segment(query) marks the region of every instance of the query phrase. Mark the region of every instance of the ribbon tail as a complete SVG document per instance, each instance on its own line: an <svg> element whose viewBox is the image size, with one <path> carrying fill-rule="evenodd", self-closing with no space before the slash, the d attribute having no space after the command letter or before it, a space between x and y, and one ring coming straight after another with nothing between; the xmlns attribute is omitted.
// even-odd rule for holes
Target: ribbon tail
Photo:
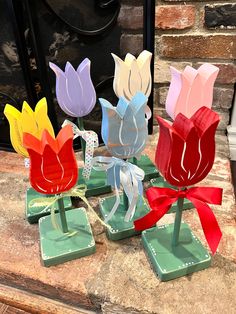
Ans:
<svg viewBox="0 0 236 314"><path fill-rule="evenodd" d="M137 220L134 221L134 224L135 230L140 231L144 231L142 230L148 229L154 226L156 223L158 221L167 213L171 206L171 205L168 206L160 208L157 210L152 210L146 215Z"/></svg>
<svg viewBox="0 0 236 314"><path fill-rule="evenodd" d="M130 221L133 217L135 213L136 206L138 201L139 192L138 187L138 181L134 176L133 178L133 182L132 191L133 193L131 201L128 209L125 216L124 221L126 222Z"/></svg>
<svg viewBox="0 0 236 314"><path fill-rule="evenodd" d="M117 188L115 188L116 198L115 204L114 205L112 209L108 215L105 220L105 223L107 223L112 217L118 208L119 204L120 204L120 200L119 193Z"/></svg>
<svg viewBox="0 0 236 314"><path fill-rule="evenodd" d="M88 207L90 210L96 217L102 225L109 229L110 229L112 228L108 225L102 220L91 206L88 201L85 197L80 197L83 201Z"/></svg>
<svg viewBox="0 0 236 314"><path fill-rule="evenodd" d="M119 180L120 180L120 167L118 167L119 171L118 178L117 175L117 168L115 165L112 169L112 177L114 181L114 185L113 185L115 190L116 196L116 200L114 205L107 217L106 216L105 223L106 223L110 220L118 208L120 203L120 198L117 183L117 181L120 185L120 181L117 180Z"/></svg>
<svg viewBox="0 0 236 314"><path fill-rule="evenodd" d="M217 249L222 236L222 233L219 226L215 216L213 212L209 206L205 203L194 198L190 197L187 198L193 203L197 210L200 220L205 237L213 255L214 255Z"/></svg>

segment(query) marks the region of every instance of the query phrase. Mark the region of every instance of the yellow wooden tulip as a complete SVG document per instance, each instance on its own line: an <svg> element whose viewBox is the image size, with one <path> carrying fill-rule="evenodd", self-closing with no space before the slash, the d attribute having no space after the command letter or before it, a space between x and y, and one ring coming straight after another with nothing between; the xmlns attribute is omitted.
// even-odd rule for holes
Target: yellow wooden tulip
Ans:
<svg viewBox="0 0 236 314"><path fill-rule="evenodd" d="M8 104L5 106L4 113L8 120L10 125L10 136L12 145L16 152L24 157L28 157L28 151L24 148L23 143L23 132L29 133L33 135L39 139L41 139L42 132L47 129L51 136L55 137L54 131L51 123L49 118L47 114L47 103L46 98L41 98L43 99L39 100L35 108L35 111L33 111L26 101L23 102L22 111L19 111L14 107Z"/></svg>

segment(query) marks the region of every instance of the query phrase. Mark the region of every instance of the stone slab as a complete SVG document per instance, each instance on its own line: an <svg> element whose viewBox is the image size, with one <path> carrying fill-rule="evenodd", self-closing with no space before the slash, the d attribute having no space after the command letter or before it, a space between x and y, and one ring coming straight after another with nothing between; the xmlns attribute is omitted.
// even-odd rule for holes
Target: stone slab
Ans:
<svg viewBox="0 0 236 314"><path fill-rule="evenodd" d="M143 250L140 236L135 237L115 242L107 240L104 229L93 215L89 215L96 244L96 254L49 268L42 267L40 261L38 226L29 224L25 219L24 211L25 191L29 184L27 176L28 169L24 169L23 161L16 154L0 152L0 253L0 283L19 288L56 300L107 314L116 313L160 313L164 314L181 313L203 314L222 313L234 314L236 306L236 209L231 180L227 141L225 135L217 135L217 155L213 169L201 185L224 187L223 206L212 206L223 233L223 237L217 253L212 260L212 266L203 271L168 282L160 282L152 270ZM196 236L206 245L196 209L183 212L183 220L188 223ZM154 162L154 157L157 138L157 131L155 127L154 134L145 151ZM174 214L164 215L159 224L173 223ZM88 200L98 212L98 197L93 197ZM96 154L104 154L106 148L102 148ZM75 206L85 206L82 202L78 201Z"/></svg>

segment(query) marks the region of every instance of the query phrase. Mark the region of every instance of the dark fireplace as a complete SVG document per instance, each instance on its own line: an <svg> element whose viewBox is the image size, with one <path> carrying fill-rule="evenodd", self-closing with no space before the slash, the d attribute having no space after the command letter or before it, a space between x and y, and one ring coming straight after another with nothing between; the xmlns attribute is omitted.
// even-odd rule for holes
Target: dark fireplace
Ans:
<svg viewBox="0 0 236 314"><path fill-rule="evenodd" d="M86 56L92 61L91 74L97 93L97 97L105 97L115 104L117 100L112 88L114 63L110 53L113 52L122 57L128 52L135 54L139 53L143 48L154 52L154 25L155 1L148 0L142 1L94 0L40 0L36 1L30 0L0 0L0 105L0 118L1 122L0 145L1 149L11 149L8 122L3 114L4 104L9 103L20 110L23 100L27 100L33 109L39 99L45 96L48 102L49 116L57 132L66 116L57 104L54 91L55 81L54 73L49 68L48 64L50 60L64 69L66 61L70 61L76 67ZM121 39L128 34L132 35L133 31L125 28L119 21L123 6L128 4L143 5L143 24L140 28L141 44L137 52L137 46L126 52ZM85 128L95 130L99 135L101 123L101 114L100 105L97 103L92 113L85 117ZM151 93L148 105L153 109L153 98ZM152 133L152 120L149 124L149 132ZM79 142L74 145L78 148Z"/></svg>

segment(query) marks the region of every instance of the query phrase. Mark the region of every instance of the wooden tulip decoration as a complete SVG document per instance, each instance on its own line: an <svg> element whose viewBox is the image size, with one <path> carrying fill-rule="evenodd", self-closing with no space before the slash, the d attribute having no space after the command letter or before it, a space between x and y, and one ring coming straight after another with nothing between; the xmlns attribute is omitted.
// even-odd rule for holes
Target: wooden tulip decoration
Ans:
<svg viewBox="0 0 236 314"><path fill-rule="evenodd" d="M123 97L129 101L134 97L137 92L142 92L148 98L151 92L152 80L150 66L152 55L149 51L145 50L140 53L140 54L136 59L132 54L128 53L125 58L124 61L114 54L112 56L115 62L115 71L113 84L113 88L115 93L118 98Z"/></svg>
<svg viewBox="0 0 236 314"><path fill-rule="evenodd" d="M43 98L37 103L34 112L26 101L23 102L22 110L21 112L11 105L7 104L4 109L4 114L7 118L9 122L10 126L10 132L11 142L13 147L18 154L28 158L28 153L26 149L23 144L23 133L25 132L29 133L33 135L40 140L42 134L45 129L54 137L54 131L51 123L47 114L47 103L46 98Z"/></svg>
<svg viewBox="0 0 236 314"><path fill-rule="evenodd" d="M83 122L82 118L90 113L93 109L96 103L96 93L90 75L90 69L91 63L89 59L85 58L80 64L76 70L68 61L66 64L65 71L63 71L55 64L50 62L49 65L56 75L56 95L58 103L61 108L67 115L78 118L78 123L81 130L84 130ZM81 142L84 158L85 160L85 142L81 137Z"/></svg>
<svg viewBox="0 0 236 314"><path fill-rule="evenodd" d="M7 118L9 122L10 128L10 136L12 145L16 152L21 156L25 157L25 166L29 167L29 154L23 142L23 134L28 133L35 137L39 141L41 138L43 133L46 129L49 135L53 138L55 137L53 128L47 113L48 111L46 98L42 98L36 105L34 111L25 100L23 104L21 112L11 105L7 104L4 109L4 113ZM30 200L39 197L39 193L33 188L28 188L26 192L26 219L31 223L37 223L39 218L49 213L47 212L42 212L42 208L30 208L29 205ZM64 201L66 209L72 206L70 197L66 197Z"/></svg>
<svg viewBox="0 0 236 314"><path fill-rule="evenodd" d="M127 158L134 157L139 157L145 146L148 134L146 126L147 122L145 115L145 109L147 98L142 92L138 92L129 102L121 96L116 107L111 104L111 103L104 99L99 99L102 109L102 137L105 144L112 157L99 156L94 158L94 169L98 171L106 171L108 183L115 189L115 196L107 197L100 201L100 210L105 222L109 222L112 230L108 231L109 238L113 240L118 240L136 234L134 230L133 223L134 219L141 216L149 211L142 197L143 191L143 187L142 182L144 178L144 171L136 165L129 162ZM123 196L119 197L119 187L123 188Z"/></svg>
<svg viewBox="0 0 236 314"><path fill-rule="evenodd" d="M78 175L78 169L73 148L73 134L71 126L69 125L61 129L61 130L55 139L51 137L47 130L44 131L40 140L35 137L31 134L27 133L24 134L24 145L28 151L30 159L30 181L33 188L40 193L45 194L58 194L69 190L76 184Z"/></svg>
<svg viewBox="0 0 236 314"><path fill-rule="evenodd" d="M219 71L218 67L208 63L204 63L206 64L201 65L197 70L189 66L186 67L182 73L171 66L171 82L167 97L166 104L166 110L170 117L174 120L179 113L181 113L189 118L200 108L204 106L211 108L213 99L213 86Z"/></svg>
<svg viewBox="0 0 236 314"><path fill-rule="evenodd" d="M218 114L206 107L200 107L190 119L179 113L172 124L160 117L157 118L160 128L160 133L156 153L156 163L161 173L169 184L176 186L178 189L152 187L147 190L147 198L151 209L150 213L134 222L136 230L144 230L150 228L167 213L173 203L178 201L178 206L174 225L165 226L163 229L154 228L153 234L156 233L158 243L157 248L165 237L168 244L167 252L174 262L164 267L161 255L151 258L158 273L163 280L169 280L190 272L202 269L209 266L210 260L210 256L194 237L188 237L189 245L185 245L181 237L188 228L185 224L181 223L183 201L185 197L194 204L201 222L202 228L209 246L213 254L215 253L222 235L216 219L211 209L207 203L212 204L220 205L222 198L222 189L214 187L193 187L193 185L205 178L213 166L215 153L215 133L219 120ZM148 249L149 244L147 239L150 234L148 230L143 235L145 246ZM169 273L163 271L163 266L166 270L169 266ZM181 262L184 260L189 262L186 264ZM174 234L170 240L170 233Z"/></svg>
<svg viewBox="0 0 236 314"><path fill-rule="evenodd" d="M98 174L91 169L91 160L93 156L94 148L98 146L98 135L93 131L88 131L84 129L83 118L92 111L96 103L96 94L94 86L91 79L90 73L91 61L86 57L79 65L76 70L68 61L66 64L65 71L61 70L58 66L50 62L49 65L56 75L56 95L58 103L61 108L68 116L77 117L78 127L69 121L65 123L73 125L74 137L75 138L79 136L83 153L84 167L80 169L80 174L78 184L87 184L86 196L93 196L110 192L111 188L106 181L106 176L105 172L101 172Z"/></svg>
<svg viewBox="0 0 236 314"><path fill-rule="evenodd" d="M25 132L23 138L24 146L28 151L30 159L30 181L33 188L37 191L43 194L52 194L52 197L38 198L31 200L31 205L37 204L51 208L51 218L47 216L40 218L39 223L41 249L42 261L45 266L49 266L61 263L76 258L91 254L95 251L95 244L86 213L85 208L73 209L69 210L66 215L63 199L63 196L73 196L80 197L90 207L85 197L85 187L73 187L77 184L78 170L77 164L73 148L73 138L74 136L71 125L66 125L60 131L56 138L52 137L46 129L42 134L41 140L30 134ZM54 203L58 203L59 214L55 214ZM60 223L57 223L57 217L60 218Z"/></svg>
<svg viewBox="0 0 236 314"><path fill-rule="evenodd" d="M122 96L119 100L117 106L113 106L111 103L104 99L99 99L101 104L103 117L102 118L102 138L109 152L115 157L125 159L132 157L140 157L141 153L145 148L148 135L147 127L147 122L145 116L145 109L147 98L143 93L139 92L128 103Z"/></svg>
<svg viewBox="0 0 236 314"><path fill-rule="evenodd" d="M129 53L126 55L124 61L114 54L111 54L115 62L115 68L113 86L114 91L117 97L127 102L133 102L133 106L136 104L133 101L138 93L142 93L146 98L146 103L144 107L147 121L151 118L152 114L150 109L147 104L152 88L151 63L152 55L149 51L145 50L139 54L137 58ZM147 155L142 155L138 160L135 156L129 161L138 166L144 171L145 175L144 180L147 181L151 179L160 176L155 166ZM146 132L148 135L148 123L143 127L146 128ZM142 151L144 148L146 143L143 143ZM131 126L133 123L131 121Z"/></svg>

